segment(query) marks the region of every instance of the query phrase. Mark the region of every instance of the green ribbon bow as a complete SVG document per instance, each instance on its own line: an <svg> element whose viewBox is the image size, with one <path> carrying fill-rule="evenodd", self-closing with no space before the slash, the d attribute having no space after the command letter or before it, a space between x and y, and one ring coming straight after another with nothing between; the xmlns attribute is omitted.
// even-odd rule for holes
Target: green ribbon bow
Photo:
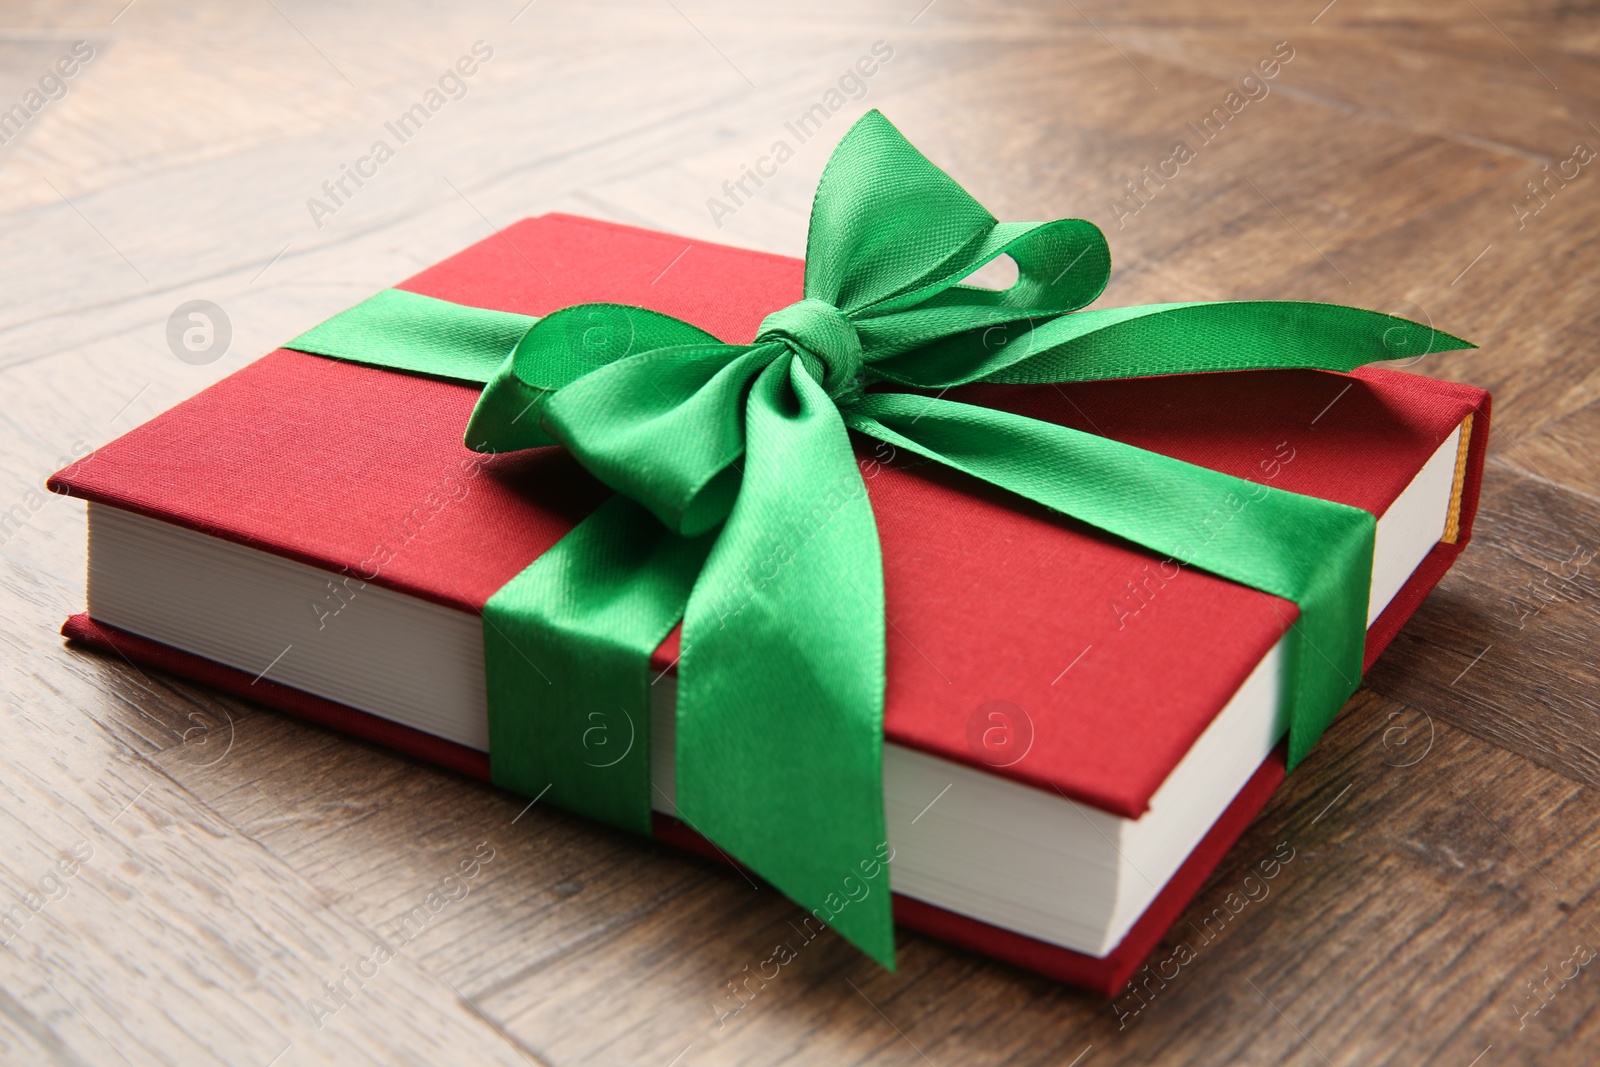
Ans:
<svg viewBox="0 0 1600 1067"><path fill-rule="evenodd" d="M853 430L955 468L1161 554L1297 603L1300 617L1286 635L1283 657L1291 768L1305 756L1360 680L1376 520L1358 509L1249 482L1070 428L940 398L946 389L973 382L1040 383L1275 367L1348 369L1395 356L1396 339L1417 341L1406 356L1472 346L1402 319L1344 306L1288 302L1184 303L1078 311L1101 294L1111 269L1104 235L1086 220L1000 224L874 110L847 132L825 169L813 204L802 301L768 315L751 345L726 344L694 326L642 308L590 303L534 320L390 290L308 332L290 345L303 351L487 384L465 433L469 446L486 452L561 445L618 494L494 595L484 612L492 771L495 783L644 834L651 830L649 657L682 619L676 717L676 811L689 825L890 968L894 965L890 893L854 891L879 873L886 838L882 780L885 614L877 527L847 432ZM959 282L1002 253L1017 262L1019 280L998 293ZM1233 517L1212 530L1201 524L1221 506Z"/></svg>

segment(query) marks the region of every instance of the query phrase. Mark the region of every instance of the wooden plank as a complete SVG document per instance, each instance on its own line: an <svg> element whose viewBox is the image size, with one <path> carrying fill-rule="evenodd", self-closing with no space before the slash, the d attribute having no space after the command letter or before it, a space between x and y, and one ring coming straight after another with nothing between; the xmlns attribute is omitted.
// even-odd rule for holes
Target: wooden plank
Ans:
<svg viewBox="0 0 1600 1067"><path fill-rule="evenodd" d="M1600 487L1590 461L1600 428L1592 233L1600 212L1592 167L1530 202L1526 186L1583 140L1600 149L1599 31L1563 5L1279 4L789 4L762 10L716 2L474 8L155 5L115 3L12 12L0 34L0 104L24 91L64 42L91 40L97 57L0 158L0 389L0 510L20 503L27 518L0 534L0 642L8 733L0 770L0 885L24 910L0 966L0 1058L10 1062L484 1062L746 1064L1588 1063L1597 1040L1593 968L1533 993L1580 943L1597 946L1593 590ZM83 602L82 510L73 501L29 496L61 461L129 429L331 313L522 216L560 208L798 256L812 188L838 133L865 108L881 107L1002 218L1087 216L1108 230L1118 271L1103 302L1290 297L1360 303L1422 318L1484 346L1412 367L1496 389L1492 459L1474 545L1391 648L1311 761L1295 773L1151 959L1157 978L1109 1003L902 931L898 972L881 972L829 934L810 942L737 1013L726 989L797 933L798 909L729 871L105 656L62 649L54 628ZM469 88L319 228L305 204L478 38L496 50ZM717 226L705 203L880 38L895 56L750 203ZM1129 217L1113 207L1127 180L1160 162L1280 39L1296 49L1276 80ZM178 302L199 297L221 303L235 326L230 354L205 367L181 363L165 348L165 319ZM309 1001L382 939L399 952L318 1027ZM1295 858L1260 873L1281 843ZM61 876L80 841L93 854Z"/></svg>

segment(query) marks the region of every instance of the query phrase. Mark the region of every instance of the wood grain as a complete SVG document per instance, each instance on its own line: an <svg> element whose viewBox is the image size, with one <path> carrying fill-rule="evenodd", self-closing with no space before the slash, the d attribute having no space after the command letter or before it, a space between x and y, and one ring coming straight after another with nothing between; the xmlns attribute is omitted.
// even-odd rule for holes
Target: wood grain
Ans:
<svg viewBox="0 0 1600 1067"><path fill-rule="evenodd" d="M76 40L96 55L0 152L0 515L0 652L7 742L0 755L0 1062L28 1063L938 1064L1440 1064L1590 1064L1600 1043L1600 975L1551 979L1580 944L1600 947L1600 710L1594 654L1600 574L1600 313L1594 301L1600 175L1592 165L1531 201L1526 185L1600 137L1600 22L1581 4L1306 3L806 3L752 9L723 0L597 4L179 5L107 2L0 7L0 107L19 99ZM1412 370L1493 387L1496 419L1475 542L1370 675L1344 716L1239 843L1127 994L1098 1000L902 930L898 972L879 971L829 934L810 942L744 1009L729 1015L725 988L796 933L797 908L734 873L124 662L63 647L55 629L84 602L82 508L39 492L44 476L349 304L519 217L560 209L788 254L802 253L810 194L832 143L860 111L877 106L1002 218L1088 217L1108 231L1117 267L1105 303L1260 297L1353 302L1425 319L1482 347L1416 362ZM720 226L704 205L878 39L895 54L826 130ZM469 87L320 227L305 204L477 40L495 49ZM164 342L167 315L197 297L223 306L234 328L229 353L205 367L178 362ZM1269 88L1202 146L1191 129L1281 40L1295 50ZM1197 157L1141 204L1124 189L1180 139Z"/></svg>

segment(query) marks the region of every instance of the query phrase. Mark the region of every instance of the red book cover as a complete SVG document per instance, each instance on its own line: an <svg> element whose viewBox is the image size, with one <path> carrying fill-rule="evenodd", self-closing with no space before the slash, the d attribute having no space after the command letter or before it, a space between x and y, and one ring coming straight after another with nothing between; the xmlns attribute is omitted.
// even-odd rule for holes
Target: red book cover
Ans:
<svg viewBox="0 0 1600 1067"><path fill-rule="evenodd" d="M1189 568L1162 584L1146 608L1124 590L1158 560L1147 552L943 467L888 454L878 441L856 442L882 545L888 626L886 740L1061 794L1133 819L1295 615L1295 605ZM279 349L53 477L50 487L327 569L368 572L375 545L393 549L373 583L470 613L605 499L607 492L559 448L481 458L460 443L477 389ZM1086 430L1231 474L1383 513L1436 450L1471 415L1453 541L1440 542L1368 631L1369 665L1469 539L1487 434L1488 396L1480 390L1374 368L1349 375L1306 371L1258 371L1042 386L971 386L948 396ZM399 288L474 306L537 316L588 300L639 304L686 320L732 343L749 342L766 314L801 298L802 262L559 214L525 220L402 283ZM896 917L906 925L1107 994L1122 985L1282 779L1282 763L1269 758L1111 955L1096 959L897 896ZM483 753L272 683L76 616L65 633L464 772L487 778ZM1026 708L1036 730L1029 758L1002 770L986 766L968 744L973 709L997 699ZM464 465L476 465L469 492L440 496ZM661 818L657 835L693 848L693 834ZM656 654L663 669L676 659L676 634Z"/></svg>

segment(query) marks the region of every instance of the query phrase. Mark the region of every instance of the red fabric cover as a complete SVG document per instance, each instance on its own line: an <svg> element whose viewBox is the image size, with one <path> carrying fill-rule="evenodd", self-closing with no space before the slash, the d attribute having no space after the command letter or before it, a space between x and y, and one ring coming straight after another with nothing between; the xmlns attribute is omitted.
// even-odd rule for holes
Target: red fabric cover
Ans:
<svg viewBox="0 0 1600 1067"><path fill-rule="evenodd" d="M886 736L897 743L984 768L967 741L970 717L989 700L1008 700L1026 711L1035 735L1028 757L998 772L1132 818L1145 811L1149 798L1295 615L1294 605L1188 568L1166 584L1146 583L1148 606L1121 620L1111 603L1156 569L1151 554L936 465L888 456L876 441L858 441L883 548L888 622ZM101 449L51 479L51 488L140 512L322 567L370 573L374 561L392 555L372 581L447 605L473 611L598 504L606 492L558 448L481 459L459 443L476 391L463 386L278 350ZM1382 512L1463 417L1486 403L1482 390L1371 369L1352 376L1300 371L1250 372L1036 387L974 386L950 394L1110 436L1234 474ZM557 214L523 221L412 278L402 287L442 298L536 315L584 299L631 301L681 316L731 341L749 340L765 313L800 297L801 262ZM676 660L676 633L657 652L662 668ZM1274 451L1294 458L1265 476Z"/></svg>
<svg viewBox="0 0 1600 1067"><path fill-rule="evenodd" d="M1022 935L899 894L894 897L894 917L899 924L960 946L1109 997L1120 990L1280 784L1285 772L1281 748L1265 761L1115 949L1102 959ZM84 613L69 617L61 632L68 638L308 720L480 780L490 780L487 754L264 679L255 681L246 673L94 621ZM680 821L655 812L654 837L720 863L731 863L727 856Z"/></svg>

